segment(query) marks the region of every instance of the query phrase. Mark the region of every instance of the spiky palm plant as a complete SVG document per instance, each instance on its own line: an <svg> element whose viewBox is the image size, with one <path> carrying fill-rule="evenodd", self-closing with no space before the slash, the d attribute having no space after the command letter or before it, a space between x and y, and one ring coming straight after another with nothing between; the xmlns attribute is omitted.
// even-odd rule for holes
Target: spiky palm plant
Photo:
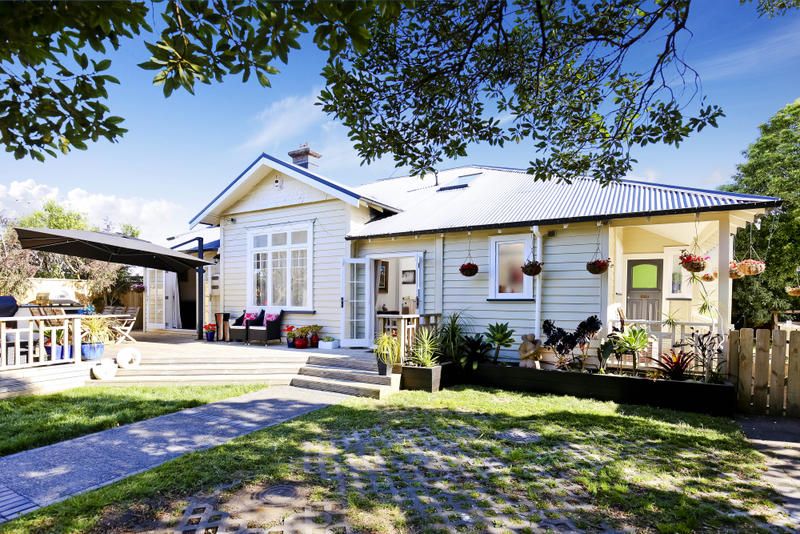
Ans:
<svg viewBox="0 0 800 534"><path fill-rule="evenodd" d="M500 349L512 346L514 339L514 330L509 328L509 323L495 323L488 325L485 335L485 339L494 347L494 356L493 363L497 364L499 357Z"/></svg>

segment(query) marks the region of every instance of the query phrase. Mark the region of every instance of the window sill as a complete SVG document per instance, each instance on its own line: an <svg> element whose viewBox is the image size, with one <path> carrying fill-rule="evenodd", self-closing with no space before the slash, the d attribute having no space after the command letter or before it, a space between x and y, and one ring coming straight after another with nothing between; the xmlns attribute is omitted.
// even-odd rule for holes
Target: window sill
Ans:
<svg viewBox="0 0 800 534"><path fill-rule="evenodd" d="M665 300L670 301L693 301L692 297L684 296L677 296L673 297L667 296L669 297L665 297Z"/></svg>
<svg viewBox="0 0 800 534"><path fill-rule="evenodd" d="M310 309L285 309L282 311L286 314L316 314L316 310Z"/></svg>
<svg viewBox="0 0 800 534"><path fill-rule="evenodd" d="M489 302L534 302L537 300L534 298L530 298L527 297L523 298L487 298L486 301Z"/></svg>

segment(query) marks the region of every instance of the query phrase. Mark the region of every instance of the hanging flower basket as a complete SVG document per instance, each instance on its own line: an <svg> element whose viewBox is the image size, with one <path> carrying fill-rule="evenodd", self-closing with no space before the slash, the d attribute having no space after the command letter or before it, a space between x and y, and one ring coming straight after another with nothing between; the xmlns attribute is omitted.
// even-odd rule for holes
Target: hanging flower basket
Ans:
<svg viewBox="0 0 800 534"><path fill-rule="evenodd" d="M756 276L761 274L765 271L766 265L764 261L753 259L745 259L738 263L738 269L740 273L744 276Z"/></svg>
<svg viewBox="0 0 800 534"><path fill-rule="evenodd" d="M470 277L474 276L479 272L479 268L477 264L470 262L466 262L459 267L459 271L462 275L466 277Z"/></svg>
<svg viewBox="0 0 800 534"><path fill-rule="evenodd" d="M706 260L709 258L693 254L692 254L685 250L684 249L679 257L680 265L686 270L690 272L696 273L704 271L706 267Z"/></svg>
<svg viewBox="0 0 800 534"><path fill-rule="evenodd" d="M788 295L792 297L800 297L800 286L797 286L793 287L786 287L785 290L787 294Z"/></svg>
<svg viewBox="0 0 800 534"><path fill-rule="evenodd" d="M539 262L535 260L528 260L520 267L524 275L531 276L536 276L542 272L543 263Z"/></svg>
<svg viewBox="0 0 800 534"><path fill-rule="evenodd" d="M605 273L608 269L611 264L610 258L606 259L596 259L586 263L586 268L588 272L594 275L599 275Z"/></svg>
<svg viewBox="0 0 800 534"><path fill-rule="evenodd" d="M711 282L715 281L718 277L718 273L716 272L706 272L708 273L703 273L700 278L704 282Z"/></svg>
<svg viewBox="0 0 800 534"><path fill-rule="evenodd" d="M736 261L731 261L729 265L729 278L733 280L740 279L744 277L739 271L738 264Z"/></svg>

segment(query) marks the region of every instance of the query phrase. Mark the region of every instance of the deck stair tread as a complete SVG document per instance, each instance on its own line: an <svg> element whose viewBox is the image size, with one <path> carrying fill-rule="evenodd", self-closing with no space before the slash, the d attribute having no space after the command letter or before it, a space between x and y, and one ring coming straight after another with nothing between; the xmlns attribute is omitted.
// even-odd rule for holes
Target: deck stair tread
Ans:
<svg viewBox="0 0 800 534"><path fill-rule="evenodd" d="M378 374L376 371L334 366L306 365L299 370L300 376L313 376L321 378L327 378L357 382L361 382L379 385L391 385L391 377Z"/></svg>
<svg viewBox="0 0 800 534"><path fill-rule="evenodd" d="M385 398L393 389L389 386L359 382L348 380L341 380L311 376L295 376L291 382L292 386L325 391L342 393L349 395L376 398L376 399Z"/></svg>

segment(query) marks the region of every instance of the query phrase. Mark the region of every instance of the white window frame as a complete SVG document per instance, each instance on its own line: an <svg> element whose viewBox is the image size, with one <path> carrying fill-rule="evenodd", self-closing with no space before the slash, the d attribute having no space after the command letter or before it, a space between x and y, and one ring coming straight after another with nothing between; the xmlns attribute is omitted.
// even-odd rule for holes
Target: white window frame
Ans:
<svg viewBox="0 0 800 534"><path fill-rule="evenodd" d="M312 222L297 224L263 226L248 229L247 236L247 306L252 307L280 308L286 311L306 311L313 310L313 277L314 265L313 246L314 238ZM291 299L291 250L305 250L307 257L307 270L306 283L307 305L290 305ZM272 253L276 251L286 251L286 285L287 305L274 304L272 292ZM264 306L258 305L254 302L255 295L254 286L254 254L268 252L268 279L267 288L268 294L267 298L268 304ZM307 231L307 242L303 245L294 245L290 244L292 231ZM270 242L268 247L254 247L255 236L270 234ZM272 235L276 233L286 233L286 245L272 246Z"/></svg>
<svg viewBox="0 0 800 534"><path fill-rule="evenodd" d="M534 299L534 288L533 277L523 275L523 292L518 294L508 293L500 293L497 291L498 285L497 271L498 251L499 244L514 243L523 243L524 247L524 258L531 258L532 246L532 239L530 234L510 234L506 235L491 236L489 239L489 281L490 285L489 290L489 299L494 300L530 300Z"/></svg>
<svg viewBox="0 0 800 534"><path fill-rule="evenodd" d="M692 300L693 289L690 280L691 275L679 267L679 270L683 277L682 291L677 293L672 292L672 261L681 254L682 250L686 250L690 246L680 246L678 247L664 247L663 260L663 274L662 291L664 300Z"/></svg>

